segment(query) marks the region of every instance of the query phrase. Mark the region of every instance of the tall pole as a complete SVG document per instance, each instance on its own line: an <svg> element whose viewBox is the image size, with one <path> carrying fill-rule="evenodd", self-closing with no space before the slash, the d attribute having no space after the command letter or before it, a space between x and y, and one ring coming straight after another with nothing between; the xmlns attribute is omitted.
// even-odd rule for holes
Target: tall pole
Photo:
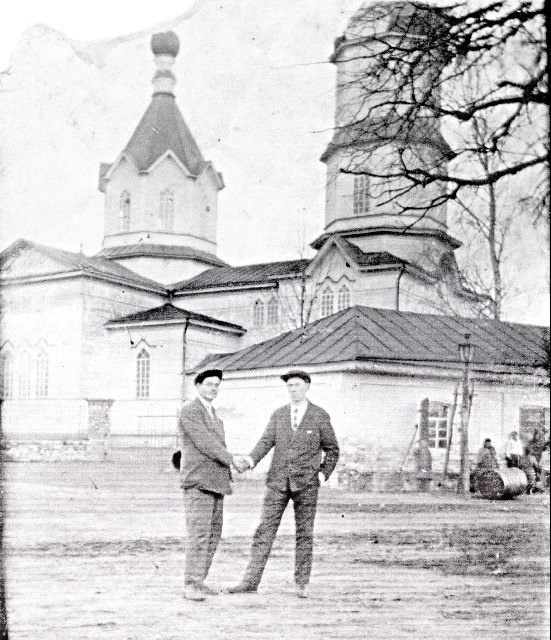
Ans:
<svg viewBox="0 0 551 640"><path fill-rule="evenodd" d="M186 360L187 352L187 332L189 325L189 316L186 320L183 332L182 341L181 364L182 368L181 387L181 405L186 401L186 370L187 364Z"/></svg>
<svg viewBox="0 0 551 640"><path fill-rule="evenodd" d="M461 401L461 475L458 490L460 493L467 494L470 492L470 469L469 446L468 431L470 412L471 397L469 380L470 374L470 366L473 354L473 346L470 340L470 334L465 334L465 342L459 345L460 358L463 363L462 392Z"/></svg>
<svg viewBox="0 0 551 640"><path fill-rule="evenodd" d="M469 493L470 487L470 469L469 450L468 427L469 397L469 363L464 361L462 387L461 414L461 471L460 492L464 494Z"/></svg>

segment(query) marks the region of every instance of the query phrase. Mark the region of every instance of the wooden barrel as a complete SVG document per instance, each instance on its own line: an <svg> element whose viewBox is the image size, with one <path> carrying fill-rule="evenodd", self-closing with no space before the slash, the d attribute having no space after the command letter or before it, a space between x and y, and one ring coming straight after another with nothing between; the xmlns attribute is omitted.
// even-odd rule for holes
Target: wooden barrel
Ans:
<svg viewBox="0 0 551 640"><path fill-rule="evenodd" d="M496 500L506 498L512 498L525 492L528 485L528 481L525 473L521 469L515 468L506 468L504 469L496 469L483 472L477 476L477 489L484 498Z"/></svg>

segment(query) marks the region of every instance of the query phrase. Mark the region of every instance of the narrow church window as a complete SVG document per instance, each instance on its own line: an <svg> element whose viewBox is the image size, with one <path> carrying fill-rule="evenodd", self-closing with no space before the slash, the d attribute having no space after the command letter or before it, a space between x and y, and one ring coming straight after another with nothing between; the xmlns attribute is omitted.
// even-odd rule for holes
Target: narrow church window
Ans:
<svg viewBox="0 0 551 640"><path fill-rule="evenodd" d="M149 397L150 375L150 357L146 350L142 348L137 357L137 367L136 390L136 394L137 398L145 398Z"/></svg>
<svg viewBox="0 0 551 640"><path fill-rule="evenodd" d="M322 291L321 302L321 316L322 318L332 314L334 311L334 294L331 288L328 286Z"/></svg>
<svg viewBox="0 0 551 640"><path fill-rule="evenodd" d="M368 213L369 207L369 197L368 193L369 189L369 184L367 176L363 175L354 177L354 206L353 210L355 215L359 215Z"/></svg>
<svg viewBox="0 0 551 640"><path fill-rule="evenodd" d="M13 357L11 353L3 353L0 358L0 397L5 399L13 396Z"/></svg>
<svg viewBox="0 0 551 640"><path fill-rule="evenodd" d="M264 304L262 300L258 299L254 304L253 314L254 322L254 327L259 328L263 327L264 323Z"/></svg>
<svg viewBox="0 0 551 640"><path fill-rule="evenodd" d="M337 303L337 310L340 311L350 307L350 290L347 286L343 284L338 290Z"/></svg>
<svg viewBox="0 0 551 640"><path fill-rule="evenodd" d="M38 355L35 361L35 395L38 397L48 397L48 382L49 366L48 357L44 351L41 351Z"/></svg>
<svg viewBox="0 0 551 640"><path fill-rule="evenodd" d="M125 231L129 230L130 226L130 220L131 198L129 191L122 191L120 198L119 206L120 224L120 230Z"/></svg>
<svg viewBox="0 0 551 640"><path fill-rule="evenodd" d="M175 197L174 193L171 189L167 189L160 193L160 204L159 219L161 230L171 231L173 230L174 212L174 207Z"/></svg>
<svg viewBox="0 0 551 640"><path fill-rule="evenodd" d="M267 325L277 325L279 320L279 304L277 298L274 297L269 300L267 307Z"/></svg>
<svg viewBox="0 0 551 640"><path fill-rule="evenodd" d="M31 360L28 353L23 353L18 359L18 396L24 398L30 397L31 393Z"/></svg>

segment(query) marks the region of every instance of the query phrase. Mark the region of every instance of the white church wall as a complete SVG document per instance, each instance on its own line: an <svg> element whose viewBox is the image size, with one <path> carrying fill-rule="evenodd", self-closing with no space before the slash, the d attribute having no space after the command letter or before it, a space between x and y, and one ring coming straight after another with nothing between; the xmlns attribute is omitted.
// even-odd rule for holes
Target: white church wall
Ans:
<svg viewBox="0 0 551 640"><path fill-rule="evenodd" d="M195 205L200 224L201 233L213 244L211 251L216 254L218 203L218 186L214 184L213 169L206 168L198 177L195 182L196 188Z"/></svg>
<svg viewBox="0 0 551 640"><path fill-rule="evenodd" d="M146 225L144 229L155 231L164 228L159 224L160 196L165 189L172 189L175 195L173 228L169 231L176 235L167 244L184 245L212 253L216 253L216 206L217 190L212 181L205 178L204 173L196 179L186 174L171 156L167 156L151 169L150 173L141 176L141 187L144 202Z"/></svg>
<svg viewBox="0 0 551 640"><path fill-rule="evenodd" d="M194 260L141 256L136 256L116 260L121 264L137 273L162 284L166 286L196 276L207 268L205 264ZM162 243L167 239L168 234L155 234L155 238Z"/></svg>
<svg viewBox="0 0 551 640"><path fill-rule="evenodd" d="M175 431L175 420L184 395L187 400L194 397L193 382L188 380L182 390L182 370L195 367L209 353L227 353L235 350L235 336L226 332L191 325L187 328L184 348L184 323L175 325L116 328L109 330L109 349L112 359L118 363L111 378L113 404L111 412L111 434L116 440L123 436L145 437L147 434L168 437ZM138 357L140 353L147 354L149 368L147 392L138 383Z"/></svg>
<svg viewBox="0 0 551 640"><path fill-rule="evenodd" d="M373 270L359 273L354 288L354 297L353 304L357 304L375 308L396 309L396 286L399 270Z"/></svg>
<svg viewBox="0 0 551 640"><path fill-rule="evenodd" d="M13 367L9 392L3 391L7 395L2 404L2 424L5 437L16 439L24 438L29 435L48 437L65 437L82 433L86 428L86 405L82 398L82 307L81 284L77 279L62 281L46 281L14 287L3 287L2 295L4 302L1 317L0 334L2 338L2 353L11 352ZM38 371L38 357L46 358L46 367Z"/></svg>
<svg viewBox="0 0 551 640"><path fill-rule="evenodd" d="M130 195L130 229L139 230L144 228L144 222L142 194L140 176L128 160L123 157L114 170L106 185L105 194L105 235L110 236L123 233L121 226L120 205L121 194L126 190ZM116 239L111 239L110 243L105 242L105 246L117 245Z"/></svg>
<svg viewBox="0 0 551 640"><path fill-rule="evenodd" d="M179 296L174 299L173 304L184 309L204 314L214 318L237 324L247 329L247 333L240 339L239 348L243 348L271 338L281 333L295 328L296 314L291 313L290 306L296 302L295 292L290 285L282 284L279 290L275 289L250 289L209 293L200 293L190 296ZM278 321L273 324L269 322L267 311L268 303L274 298L279 301ZM263 320L261 326L255 326L255 319L254 314L255 304L259 299L264 305Z"/></svg>
<svg viewBox="0 0 551 640"><path fill-rule="evenodd" d="M141 176L141 187L143 194L146 228L153 231L163 231L181 233L184 225L184 218L190 214L189 207L189 199L192 194L191 187L191 179L187 177L182 168L178 166L172 157L166 157L148 173ZM160 212L161 193L168 189L173 192L174 199L173 224L171 229L162 225Z"/></svg>
<svg viewBox="0 0 551 640"><path fill-rule="evenodd" d="M109 373L115 369L105 326L108 321L133 313L163 304L165 300L160 294L156 294L106 282L94 280L87 280L84 286L83 314L81 320L83 331L83 344L82 348L83 358L83 396L93 398L112 398L113 390Z"/></svg>
<svg viewBox="0 0 551 640"><path fill-rule="evenodd" d="M16 360L19 355L26 353L33 358L41 348L47 354L49 366L48 397L76 398L81 396L82 344L82 307L81 284L77 279L65 280L62 284L58 281L46 281L14 287L3 287L4 306L2 312L2 343L8 342L12 347ZM14 396L20 397L16 380ZM30 398L35 395L31 385Z"/></svg>
<svg viewBox="0 0 551 640"><path fill-rule="evenodd" d="M470 303L456 294L446 283L442 282L438 284L422 283L405 273L400 282L400 310L405 311L436 314L459 315L466 317L475 317L479 314L476 305Z"/></svg>

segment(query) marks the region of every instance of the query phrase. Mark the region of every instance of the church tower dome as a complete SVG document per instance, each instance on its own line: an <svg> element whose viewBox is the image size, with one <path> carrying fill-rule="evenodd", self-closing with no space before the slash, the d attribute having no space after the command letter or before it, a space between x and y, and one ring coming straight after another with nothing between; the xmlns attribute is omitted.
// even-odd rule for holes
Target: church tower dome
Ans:
<svg viewBox="0 0 551 640"><path fill-rule="evenodd" d="M336 234L344 237L367 253L384 251L431 271L441 264L442 257L454 251L461 243L448 235L446 206L442 205L423 210L438 194L436 185L424 188L405 188L398 177L400 164L406 157L416 162L445 167L451 156L451 151L440 131L439 121L427 114L406 131L394 113L385 112L385 104L393 103L394 84L390 74L385 78L380 69L373 70L382 52L392 47L408 49L408 42L430 37L420 25L429 24L437 28L446 28L442 10L422 3L399 0L366 4L352 17L343 35L336 39L331 62L335 63L337 74L335 128L333 138L320 159L327 165L326 192L326 216L324 233L311 245L319 249L329 236ZM432 74L439 72L436 54L435 67L427 66L427 75L416 80L419 86L431 86ZM375 178L369 174L396 175L392 178Z"/></svg>
<svg viewBox="0 0 551 640"><path fill-rule="evenodd" d="M150 104L126 146L114 163L100 165L100 189L105 195L105 231L101 255L122 263L140 274L166 284L192 277L209 267L225 265L217 256L217 194L224 186L221 174L217 172L211 162L205 160L176 103L174 90L177 80L172 70L180 47L178 36L172 31L152 34L151 47L157 69L153 77L153 92Z"/></svg>

